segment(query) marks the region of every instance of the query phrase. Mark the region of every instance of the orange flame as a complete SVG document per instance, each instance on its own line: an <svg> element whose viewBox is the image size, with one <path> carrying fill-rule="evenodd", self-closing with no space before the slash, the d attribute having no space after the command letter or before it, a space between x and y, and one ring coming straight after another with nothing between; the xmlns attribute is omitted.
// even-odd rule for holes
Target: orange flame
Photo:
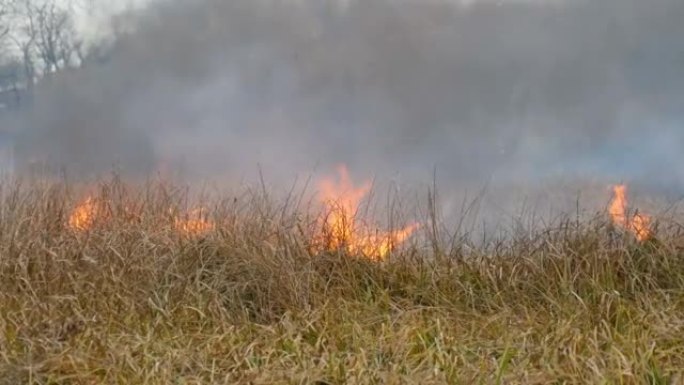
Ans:
<svg viewBox="0 0 684 385"><path fill-rule="evenodd" d="M626 198L627 188L625 185L617 185L613 187L614 192L614 196L609 208L609 213L613 223L617 226L627 230L634 234L637 239L642 242L650 238L652 234L651 231L651 219L649 216L639 213L637 213L630 218L627 213L627 196Z"/></svg>
<svg viewBox="0 0 684 385"><path fill-rule="evenodd" d="M609 213L614 224L618 226L623 228L627 227L626 206L627 208L626 189L626 185L618 185L613 187L614 195L613 199L609 207Z"/></svg>
<svg viewBox="0 0 684 385"><path fill-rule="evenodd" d="M88 231L94 224L98 209L96 201L91 197L89 197L78 205L71 214L68 220L68 225L72 230L79 231Z"/></svg>
<svg viewBox="0 0 684 385"><path fill-rule="evenodd" d="M185 235L194 236L201 235L211 231L215 228L214 223L209 220L204 210L200 208L192 211L183 218L175 218L174 222L177 230Z"/></svg>
<svg viewBox="0 0 684 385"><path fill-rule="evenodd" d="M105 216L96 198L89 196L75 207L68 219L67 224L71 230L79 232L85 232L91 229L97 220L102 220ZM177 231L185 235L194 236L203 234L213 230L215 227L214 223L208 219L205 209L197 209L188 213L182 217L174 216L174 226ZM129 207L126 207L126 215L125 220L131 222L139 219L139 215L133 213Z"/></svg>
<svg viewBox="0 0 684 385"><path fill-rule="evenodd" d="M353 254L361 254L373 260L384 260L394 247L406 241L420 225L413 224L397 231L374 231L359 221L357 217L359 205L364 196L370 191L371 184L368 180L359 187L354 187L347 168L343 165L338 166L339 182L332 178L326 178L319 182L320 200L327 206L326 215L322 222L323 232L322 241L324 248L329 250L344 249ZM322 243L319 238L318 243Z"/></svg>

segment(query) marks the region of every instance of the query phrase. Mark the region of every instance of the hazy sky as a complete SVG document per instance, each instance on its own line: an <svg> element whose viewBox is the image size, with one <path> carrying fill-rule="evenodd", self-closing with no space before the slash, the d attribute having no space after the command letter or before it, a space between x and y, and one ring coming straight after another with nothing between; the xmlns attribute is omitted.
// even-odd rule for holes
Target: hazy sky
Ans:
<svg viewBox="0 0 684 385"><path fill-rule="evenodd" d="M27 158L44 156L81 174L103 172L116 163L133 172L151 172L162 167L179 167L192 176L233 180L256 175L259 165L269 179L285 183L316 168L331 170L336 163L346 163L358 177L378 175L408 181L429 181L435 168L445 189L489 183L504 185L580 176L605 180L606 185L622 180L645 180L656 184L684 187L684 133L684 1L675 0L474 1L465 6L443 1L369 0L350 2L344 13L329 0L298 0L299 5L273 0L165 0L166 5L152 7L134 20L139 30L119 41L107 63L75 73L40 92L35 110L25 121L18 154Z"/></svg>

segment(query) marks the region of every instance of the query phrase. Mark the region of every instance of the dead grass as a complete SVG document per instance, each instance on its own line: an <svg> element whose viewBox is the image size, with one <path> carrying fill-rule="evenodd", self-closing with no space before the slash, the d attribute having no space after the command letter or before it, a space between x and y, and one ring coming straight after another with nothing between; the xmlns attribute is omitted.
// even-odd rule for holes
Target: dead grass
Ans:
<svg viewBox="0 0 684 385"><path fill-rule="evenodd" d="M115 179L101 185L96 194L107 214L88 232L78 233L66 227L69 212L77 202L76 195L61 183L3 185L0 210L0 384L197 384L202 383L383 384L661 384L680 383L684 359L684 256L677 246L678 228L661 225L657 237L641 245L615 232L603 217L581 222L560 219L543 230L474 248L463 242L450 243L430 232L439 226L424 225L421 239L380 264L335 252L312 255L309 246L313 226L307 210L289 200L277 203L260 193L205 202L217 227L201 236L183 235L174 230L172 213L188 209L183 191L157 184L135 189Z"/></svg>

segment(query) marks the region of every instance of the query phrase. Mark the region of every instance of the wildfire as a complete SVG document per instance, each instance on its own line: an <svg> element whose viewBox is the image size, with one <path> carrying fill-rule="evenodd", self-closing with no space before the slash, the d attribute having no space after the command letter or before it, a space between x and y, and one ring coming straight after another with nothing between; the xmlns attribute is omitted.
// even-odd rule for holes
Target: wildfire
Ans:
<svg viewBox="0 0 684 385"><path fill-rule="evenodd" d="M323 234L318 243L323 243L323 249L344 249L353 254L361 254L373 260L384 260L393 248L407 240L420 225L413 224L401 230L384 232L372 229L357 219L357 213L361 200L370 190L372 184L368 181L359 187L354 187L346 167L342 165L338 167L339 181L332 178L325 178L318 185L321 201L326 207L326 215L322 222Z"/></svg>
<svg viewBox="0 0 684 385"><path fill-rule="evenodd" d="M72 230L81 231L86 231L90 229L94 223L96 218L98 209L96 201L92 197L88 197L75 208L68 220L68 225Z"/></svg>
<svg viewBox="0 0 684 385"><path fill-rule="evenodd" d="M207 217L205 210L201 209L196 209L187 214L184 218L180 218L176 217L174 221L175 227L178 231L186 235L194 236L203 234L213 230L215 228L214 223L210 221Z"/></svg>
<svg viewBox="0 0 684 385"><path fill-rule="evenodd" d="M67 224L70 229L77 232L85 232L91 229L97 220L113 219L109 216L105 216L96 198L89 196L75 207L68 219ZM194 236L203 234L213 230L215 226L213 222L209 220L205 209L196 209L183 216L173 216L173 222L175 230L185 235ZM129 222L136 220L138 216L128 212L130 211L127 207L124 221Z"/></svg>
<svg viewBox="0 0 684 385"><path fill-rule="evenodd" d="M637 213L630 217L627 212L627 196L626 198L627 189L625 185L618 185L613 187L614 192L614 196L609 208L609 213L614 224L633 233L638 240L643 242L651 237L651 219L649 216L639 213Z"/></svg>

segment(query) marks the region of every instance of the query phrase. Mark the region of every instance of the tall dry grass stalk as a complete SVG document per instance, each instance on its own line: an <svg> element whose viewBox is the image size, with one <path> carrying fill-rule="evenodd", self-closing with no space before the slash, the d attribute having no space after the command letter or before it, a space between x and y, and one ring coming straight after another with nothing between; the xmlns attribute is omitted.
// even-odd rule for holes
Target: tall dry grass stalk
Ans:
<svg viewBox="0 0 684 385"><path fill-rule="evenodd" d="M662 225L653 239L641 244L614 229L602 214L587 222L560 218L544 229L525 231L513 239L497 240L474 247L465 236L445 236L434 199L430 200L419 236L380 264L339 251L313 252L310 245L316 227L315 212L304 198L291 196L278 202L261 191L225 198L215 197L201 202L214 226L202 234L185 234L174 228L174 216L196 206L187 201L187 192L162 183L131 187L114 178L90 190L103 213L86 232L68 228L68 216L84 195L62 182L4 184L0 196L0 384L181 384L218 383L403 384L479 383L534 384L667 384L677 380L684 367L684 258L677 244L679 228Z"/></svg>

